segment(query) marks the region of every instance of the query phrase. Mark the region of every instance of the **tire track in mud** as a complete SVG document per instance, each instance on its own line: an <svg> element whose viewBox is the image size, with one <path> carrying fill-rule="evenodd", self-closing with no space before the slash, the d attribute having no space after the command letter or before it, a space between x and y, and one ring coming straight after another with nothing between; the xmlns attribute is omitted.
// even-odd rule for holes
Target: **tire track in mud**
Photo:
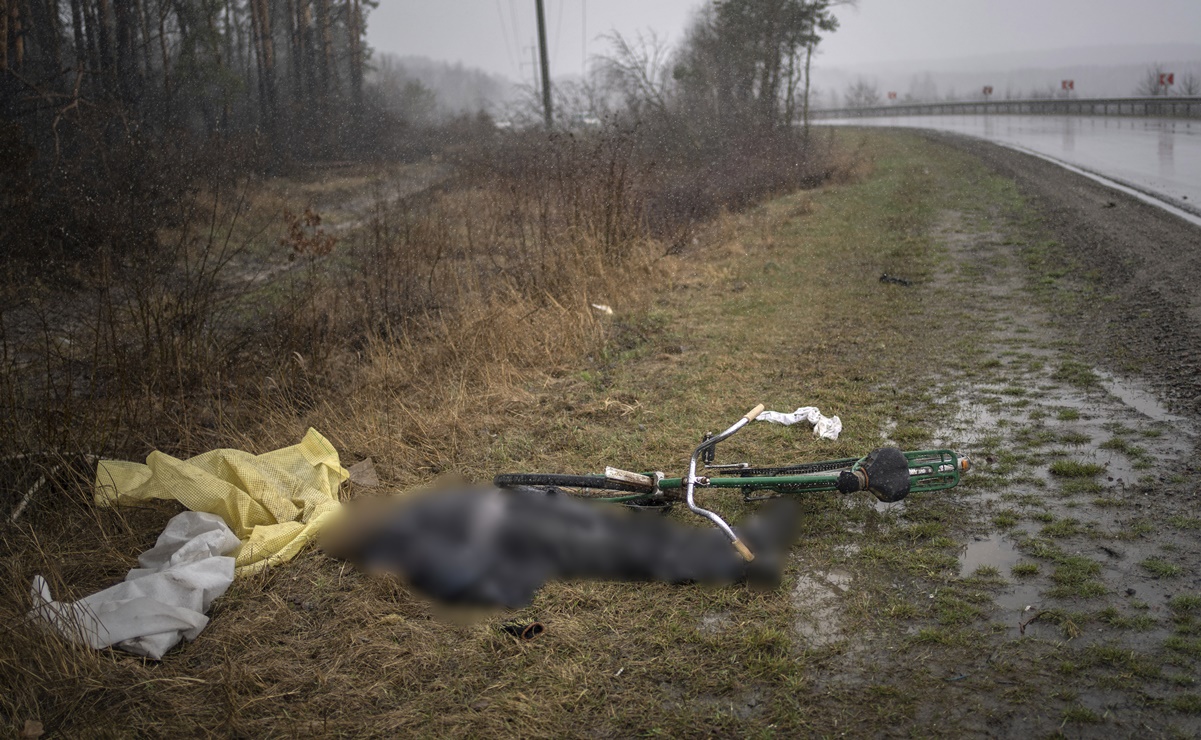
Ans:
<svg viewBox="0 0 1201 740"><path fill-rule="evenodd" d="M1081 317L1056 314L1055 290L1076 290L1029 268L1025 228L1001 214L945 212L933 233L958 269L940 276L940 287L958 293L969 307L967 318L980 339L969 359L946 371L939 394L955 409L937 431L935 442L966 451L978 464L960 491L961 503L977 514L979 524L960 553L961 578L985 573L1005 584L995 590L994 620L1005 625L996 651L1018 656L1033 667L1052 655L1075 672L1060 678L1075 696L1076 706L1096 717L1116 717L1117 726L1173 724L1201 730L1193 718L1159 714L1152 707L1170 704L1194 666L1184 653L1194 626L1178 607L1201 588L1198 484L1201 474L1194 459L1200 428L1194 414L1170 412L1149 388L1180 388L1169 373L1148 378L1110 372L1098 350L1138 327L1113 314L1081 334ZM993 706L1002 728L1030 730L1042 724L1022 709L998 700ZM1154 305L1177 328L1187 320L1150 289L1138 304L1140 312ZM1117 682L1107 672L1117 660L1138 680ZM1167 346L1165 336L1151 335L1140 346Z"/></svg>
<svg viewBox="0 0 1201 740"><path fill-rule="evenodd" d="M1036 212L1040 227L1055 239L1054 250L1079 271L1078 278L1098 284L1100 291L1059 318L1091 339L1080 348L1094 363L1119 371L1135 368L1147 377L1172 409L1197 415L1201 409L1201 229L1133 197L1111 189L1038 158L975 139L928 132L928 138L973 155L997 173L1014 181Z"/></svg>

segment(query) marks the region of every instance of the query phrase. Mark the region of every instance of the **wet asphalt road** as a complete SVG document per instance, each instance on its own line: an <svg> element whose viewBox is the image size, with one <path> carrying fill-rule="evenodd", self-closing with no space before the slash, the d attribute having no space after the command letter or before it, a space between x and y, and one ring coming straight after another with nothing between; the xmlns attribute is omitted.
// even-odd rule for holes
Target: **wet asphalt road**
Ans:
<svg viewBox="0 0 1201 740"><path fill-rule="evenodd" d="M961 115L957 116L920 116L819 121L821 125L883 126L929 129L953 132L987 140L1038 155L1101 177L1137 191L1180 211L1196 223L1201 223L1201 120L1082 116Z"/></svg>

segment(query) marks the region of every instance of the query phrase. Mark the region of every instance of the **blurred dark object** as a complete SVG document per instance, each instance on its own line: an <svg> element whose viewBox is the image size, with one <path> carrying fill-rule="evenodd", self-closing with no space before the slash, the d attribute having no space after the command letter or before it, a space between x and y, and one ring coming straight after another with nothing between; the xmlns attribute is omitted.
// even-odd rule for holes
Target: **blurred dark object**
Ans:
<svg viewBox="0 0 1201 740"><path fill-rule="evenodd" d="M724 584L746 581L761 585L778 585L786 551L796 535L799 510L788 498L774 501L762 512L735 529L757 556L752 563L744 562L720 530L680 524L658 516L534 490L460 487L401 498L368 498L349 503L342 519L328 528L320 544L325 551L374 572L386 572L404 577L415 589L447 603L517 607L529 604L538 588L551 579L591 578L616 580Z"/></svg>
<svg viewBox="0 0 1201 740"><path fill-rule="evenodd" d="M509 622L505 623L500 626L501 631L527 641L536 638L546 630L542 622L532 621L530 622Z"/></svg>
<svg viewBox="0 0 1201 740"><path fill-rule="evenodd" d="M911 286L912 282L908 279L892 276L884 272L879 279L881 283L885 283L896 284L904 286Z"/></svg>

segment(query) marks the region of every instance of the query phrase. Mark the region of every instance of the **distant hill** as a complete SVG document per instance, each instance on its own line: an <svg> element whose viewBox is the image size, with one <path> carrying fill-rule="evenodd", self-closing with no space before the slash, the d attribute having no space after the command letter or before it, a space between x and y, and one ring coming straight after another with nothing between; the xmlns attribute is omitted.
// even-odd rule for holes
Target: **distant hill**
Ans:
<svg viewBox="0 0 1201 740"><path fill-rule="evenodd" d="M983 86L992 85L994 99L1045 96L1059 89L1061 80L1074 79L1076 97L1131 96L1149 68L1157 63L1181 77L1190 73L1201 77L1201 44L1104 46L1059 49L943 60L928 60L827 67L820 64L820 55L814 63L813 82L819 92L818 103L826 107L841 105L841 95L860 78L875 85L882 98L890 91L895 91L901 99L910 96L916 99L944 98L973 99L979 97Z"/></svg>

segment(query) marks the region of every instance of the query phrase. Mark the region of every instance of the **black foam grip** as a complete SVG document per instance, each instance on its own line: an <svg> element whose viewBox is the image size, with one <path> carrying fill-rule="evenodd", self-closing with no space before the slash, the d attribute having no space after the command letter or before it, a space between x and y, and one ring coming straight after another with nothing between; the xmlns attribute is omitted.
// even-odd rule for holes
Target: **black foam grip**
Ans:
<svg viewBox="0 0 1201 740"><path fill-rule="evenodd" d="M839 476L837 483L837 490L841 493L846 494L855 493L862 490L860 478L850 471L842 471Z"/></svg>

